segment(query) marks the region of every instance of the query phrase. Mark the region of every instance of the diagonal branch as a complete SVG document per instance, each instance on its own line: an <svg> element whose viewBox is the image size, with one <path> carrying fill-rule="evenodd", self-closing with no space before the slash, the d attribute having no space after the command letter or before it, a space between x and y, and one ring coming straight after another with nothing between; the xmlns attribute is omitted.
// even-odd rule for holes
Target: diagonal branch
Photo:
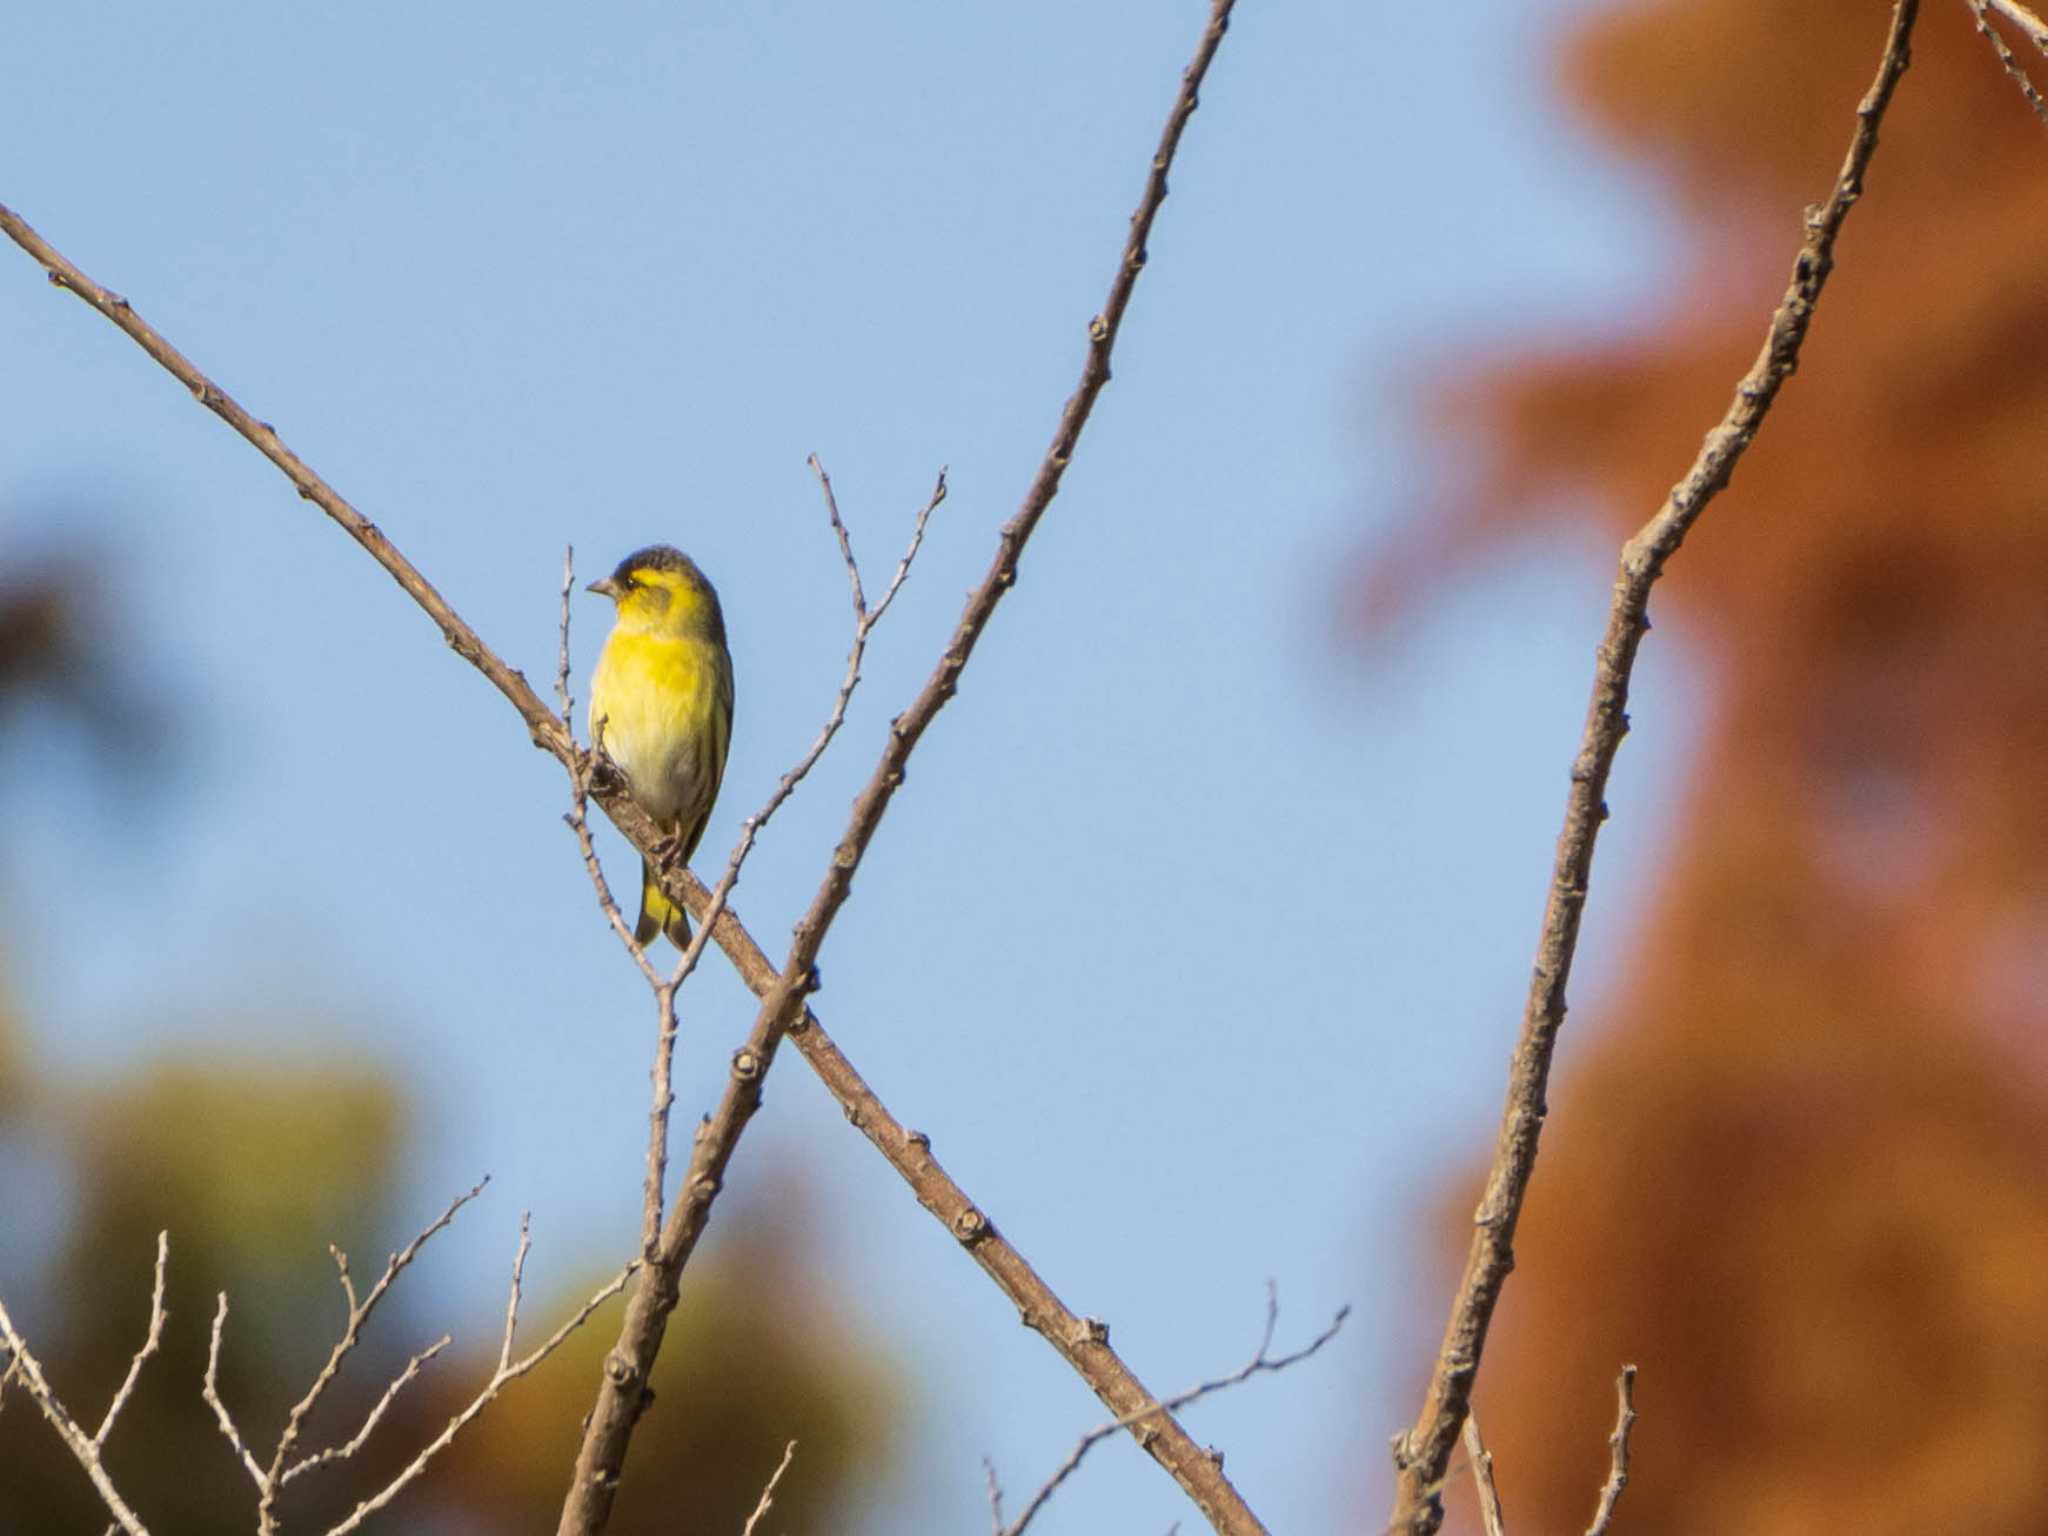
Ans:
<svg viewBox="0 0 2048 1536"><path fill-rule="evenodd" d="M649 1398L647 1383L678 1293L680 1274L706 1224L734 1149L762 1098L760 1085L785 1034L806 1021L803 998L818 985L814 961L922 734L958 688L958 679L1002 597L1014 584L1023 548L1053 499L1109 371L1115 338L1146 257L1146 240L1166 194L1168 170L1228 21L1233 0L1217 0L1161 136L1103 311L1091 320L1083 371L1019 510L1002 528L991 567L973 592L936 667L908 709L893 721L881 758L861 793L812 903L796 926L787 958L769 986L747 1042L735 1053L729 1081L714 1114L700 1127L687 1171L644 1282L631 1298L587 1425L558 1529L561 1536L591 1536L608 1522L630 1439ZM1007 1244L1005 1291L1052 1303L1036 1313L1021 1299L1026 1321L1040 1328L1118 1416L1151 1409L1132 1431L1220 1531L1249 1532L1263 1529L1212 1456L1205 1454L1106 1347L1106 1329L1072 1318ZM992 1235L992 1224L962 1197L947 1224L973 1252ZM898 1154L930 1163L928 1147L915 1148L897 1125L894 1146L876 1142L917 1186ZM843 1084L873 1098L840 1056Z"/></svg>
<svg viewBox="0 0 2048 1536"><path fill-rule="evenodd" d="M1443 1521L1442 1488L1468 1406L1490 1320L1512 1265L1512 1240L1535 1161L1552 1055L1566 1011L1565 989L1575 951L1609 773L1628 723L1626 710L1631 674L1644 632L1651 589L1705 507L1726 484L1796 363L1832 263L1835 240L1851 206L1859 199L1885 109L1906 66L1918 0L1897 0L1876 77L1857 107L1857 126L1828 200L1806 214L1805 237L1759 355L1740 382L1725 418L1706 435L1699 456L1656 514L1624 545L1580 746L1571 769L1567 806L1496 1148L1461 1281L1418 1420L1395 1440L1396 1494L1390 1527L1409 1536L1430 1536Z"/></svg>

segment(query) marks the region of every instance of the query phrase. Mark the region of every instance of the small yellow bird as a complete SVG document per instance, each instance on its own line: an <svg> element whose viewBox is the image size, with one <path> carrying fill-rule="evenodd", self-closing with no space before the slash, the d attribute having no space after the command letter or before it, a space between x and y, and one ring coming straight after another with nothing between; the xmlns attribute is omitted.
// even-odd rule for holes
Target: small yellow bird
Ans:
<svg viewBox="0 0 2048 1536"><path fill-rule="evenodd" d="M683 862L695 852L719 789L728 749L734 706L733 674L720 604L714 589L693 561L670 545L653 545L627 556L610 576L587 587L615 601L616 619L593 674L588 714L591 735L623 773L634 801L666 830ZM691 934L685 910L667 899L652 866L643 858L642 905L634 937L644 946L662 932L681 950Z"/></svg>

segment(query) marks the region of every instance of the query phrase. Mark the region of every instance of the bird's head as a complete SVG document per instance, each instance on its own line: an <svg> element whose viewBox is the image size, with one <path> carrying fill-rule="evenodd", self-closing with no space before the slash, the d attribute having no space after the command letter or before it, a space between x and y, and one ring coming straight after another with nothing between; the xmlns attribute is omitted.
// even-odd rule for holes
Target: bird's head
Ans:
<svg viewBox="0 0 2048 1536"><path fill-rule="evenodd" d="M626 556L610 576L590 584L587 590L612 598L616 605L618 627L725 640L722 613L716 592L693 561L672 546L655 544Z"/></svg>

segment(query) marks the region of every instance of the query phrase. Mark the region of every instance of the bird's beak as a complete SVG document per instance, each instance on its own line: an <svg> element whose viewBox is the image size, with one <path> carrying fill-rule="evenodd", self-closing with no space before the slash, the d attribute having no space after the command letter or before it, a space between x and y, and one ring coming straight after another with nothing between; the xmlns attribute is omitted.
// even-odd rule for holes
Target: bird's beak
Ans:
<svg viewBox="0 0 2048 1536"><path fill-rule="evenodd" d="M614 578L606 577L587 585L587 591L616 600L620 597L620 587Z"/></svg>

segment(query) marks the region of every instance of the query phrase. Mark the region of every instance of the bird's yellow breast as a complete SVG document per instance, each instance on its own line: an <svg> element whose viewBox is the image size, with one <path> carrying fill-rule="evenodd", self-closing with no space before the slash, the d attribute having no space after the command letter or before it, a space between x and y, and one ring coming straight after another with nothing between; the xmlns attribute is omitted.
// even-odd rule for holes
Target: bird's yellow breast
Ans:
<svg viewBox="0 0 2048 1536"><path fill-rule="evenodd" d="M657 820L701 819L715 793L726 756L731 706L730 664L723 647L710 638L616 628L607 640L593 677L589 712L591 733L628 777L635 799Z"/></svg>

